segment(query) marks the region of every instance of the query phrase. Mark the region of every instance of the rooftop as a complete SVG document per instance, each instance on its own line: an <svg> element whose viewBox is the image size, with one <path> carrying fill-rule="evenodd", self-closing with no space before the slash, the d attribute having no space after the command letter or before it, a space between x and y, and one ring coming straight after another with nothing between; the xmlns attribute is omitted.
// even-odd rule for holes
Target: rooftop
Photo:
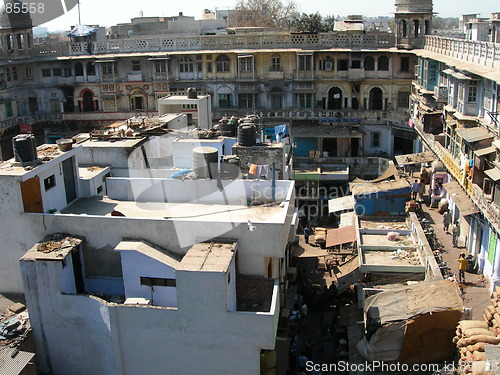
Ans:
<svg viewBox="0 0 500 375"><path fill-rule="evenodd" d="M236 242L223 243L217 242L210 242L208 243L198 243L192 246L190 249L182 259L179 270L188 271L220 272L227 272L230 264L235 254L237 246Z"/></svg>
<svg viewBox="0 0 500 375"><path fill-rule="evenodd" d="M62 260L78 246L82 243L82 239L63 233L56 233L46 237L43 241L33 246L20 260L28 261L32 260L47 261Z"/></svg>

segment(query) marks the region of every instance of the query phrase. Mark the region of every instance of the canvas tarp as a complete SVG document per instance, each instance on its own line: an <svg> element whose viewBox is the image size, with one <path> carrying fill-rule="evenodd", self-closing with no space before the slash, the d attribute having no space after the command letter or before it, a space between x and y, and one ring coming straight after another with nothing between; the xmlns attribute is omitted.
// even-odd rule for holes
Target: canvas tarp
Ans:
<svg viewBox="0 0 500 375"><path fill-rule="evenodd" d="M463 304L455 283L444 280L433 282L424 282L414 285L384 291L368 298L365 302L364 310L365 314L367 336L358 345L358 349L366 359L374 360L398 361L408 363L416 363L443 360L453 352L452 338L463 309Z"/></svg>

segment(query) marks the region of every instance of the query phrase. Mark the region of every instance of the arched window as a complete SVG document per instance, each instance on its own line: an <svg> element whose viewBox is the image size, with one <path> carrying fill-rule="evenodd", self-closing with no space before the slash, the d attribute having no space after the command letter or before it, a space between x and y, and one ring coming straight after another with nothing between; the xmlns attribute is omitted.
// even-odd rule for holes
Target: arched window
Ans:
<svg viewBox="0 0 500 375"><path fill-rule="evenodd" d="M417 37L419 36L419 26L420 28L419 20L415 20L413 21L414 25L414 36Z"/></svg>
<svg viewBox="0 0 500 375"><path fill-rule="evenodd" d="M83 76L84 74L83 68L83 64L81 63L76 63L75 66L75 76Z"/></svg>
<svg viewBox="0 0 500 375"><path fill-rule="evenodd" d="M403 37L407 37L407 24L406 20L402 20L400 23L401 32L401 36Z"/></svg>
<svg viewBox="0 0 500 375"><path fill-rule="evenodd" d="M192 72L194 71L194 67L192 58L188 56L182 56L179 62L179 70L181 73Z"/></svg>
<svg viewBox="0 0 500 375"><path fill-rule="evenodd" d="M6 44L7 50L8 50L12 51L13 49L13 36L10 34L6 36Z"/></svg>
<svg viewBox="0 0 500 375"><path fill-rule="evenodd" d="M89 76L94 76L95 74L95 64L91 62L87 62L86 67L88 77Z"/></svg>
<svg viewBox="0 0 500 375"><path fill-rule="evenodd" d="M364 60L364 69L367 71L374 71L375 67L375 61L373 57L371 56L366 56Z"/></svg>
<svg viewBox="0 0 500 375"><path fill-rule="evenodd" d="M219 55L216 59L216 71L219 72L229 72L230 70L230 60L228 56L224 55Z"/></svg>
<svg viewBox="0 0 500 375"><path fill-rule="evenodd" d="M328 109L342 109L342 90L338 87L333 87L329 90L328 95Z"/></svg>
<svg viewBox="0 0 500 375"><path fill-rule="evenodd" d="M372 110L382 110L383 108L383 93L381 89L377 87L374 88L370 90L369 99L369 109Z"/></svg>
<svg viewBox="0 0 500 375"><path fill-rule="evenodd" d="M17 34L16 38L17 42L17 49L20 50L24 49L24 35L22 34Z"/></svg>
<svg viewBox="0 0 500 375"><path fill-rule="evenodd" d="M95 111L94 102L94 98L93 94L91 90L84 90L82 94L82 98L83 98L81 106L81 110L84 112L88 112Z"/></svg>
<svg viewBox="0 0 500 375"><path fill-rule="evenodd" d="M425 35L429 35L430 33L430 24L429 20L426 20L425 23Z"/></svg>
<svg viewBox="0 0 500 375"><path fill-rule="evenodd" d="M378 70L381 71L388 71L389 69L389 60L387 56L380 56L378 59Z"/></svg>
<svg viewBox="0 0 500 375"><path fill-rule="evenodd" d="M32 37L31 33L28 33L26 37L27 43L27 48L32 48Z"/></svg>

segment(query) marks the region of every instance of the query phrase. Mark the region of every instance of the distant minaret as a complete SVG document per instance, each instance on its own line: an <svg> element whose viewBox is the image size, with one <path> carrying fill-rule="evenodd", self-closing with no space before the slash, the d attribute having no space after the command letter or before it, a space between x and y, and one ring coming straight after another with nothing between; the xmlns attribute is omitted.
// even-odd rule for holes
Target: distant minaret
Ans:
<svg viewBox="0 0 500 375"><path fill-rule="evenodd" d="M431 34L431 22L433 14L433 7L432 0L395 0L396 45L398 49L406 49L423 48L424 44L425 36Z"/></svg>

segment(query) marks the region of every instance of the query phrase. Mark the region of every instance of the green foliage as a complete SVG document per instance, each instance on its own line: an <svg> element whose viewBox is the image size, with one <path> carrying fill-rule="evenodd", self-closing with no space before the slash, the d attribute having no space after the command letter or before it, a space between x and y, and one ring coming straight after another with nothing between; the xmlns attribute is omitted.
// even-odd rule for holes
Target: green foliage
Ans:
<svg viewBox="0 0 500 375"><path fill-rule="evenodd" d="M313 14L309 14L303 13L299 18L295 18L292 22L291 25L296 31L300 32L313 33L326 32L333 31L335 22L334 17L329 16L323 20L322 16L317 12Z"/></svg>

